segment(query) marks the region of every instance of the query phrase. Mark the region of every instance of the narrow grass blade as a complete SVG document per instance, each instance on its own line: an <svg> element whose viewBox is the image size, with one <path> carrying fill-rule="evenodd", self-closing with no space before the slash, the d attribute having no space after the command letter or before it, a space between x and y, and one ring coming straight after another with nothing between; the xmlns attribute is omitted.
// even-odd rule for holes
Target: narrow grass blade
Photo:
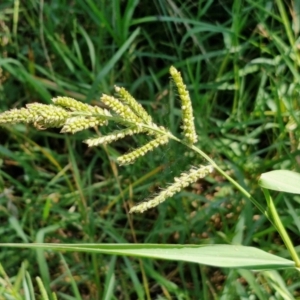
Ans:
<svg viewBox="0 0 300 300"><path fill-rule="evenodd" d="M162 259L191 262L218 267L235 268L241 268L258 270L290 268L296 267L294 262L274 255L253 247L233 245L204 245L200 246L186 245L154 244L45 244L8 244L0 244L0 247L6 247L29 248L54 250L65 251L72 251L108 254L115 255L121 255Z"/></svg>
<svg viewBox="0 0 300 300"><path fill-rule="evenodd" d="M91 99L98 86L99 82L104 78L115 65L116 63L122 56L132 44L133 42L140 32L140 28L137 28L131 35L128 39L122 46L115 54L107 63L97 75L96 79L93 83L91 88L87 96L87 102Z"/></svg>

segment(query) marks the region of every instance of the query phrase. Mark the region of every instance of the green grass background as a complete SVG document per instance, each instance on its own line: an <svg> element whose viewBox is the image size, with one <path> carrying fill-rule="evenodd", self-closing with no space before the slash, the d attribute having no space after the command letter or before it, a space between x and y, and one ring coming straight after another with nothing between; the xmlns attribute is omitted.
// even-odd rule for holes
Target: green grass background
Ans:
<svg viewBox="0 0 300 300"><path fill-rule="evenodd" d="M139 0L13 1L0 2L0 111L23 106L32 102L50 103L52 96L65 95L96 105L102 93L112 94L114 84L125 86L153 116L156 122L166 126L175 133L180 133L180 104L167 72L172 64L180 70L191 95L199 140L198 145L263 203L264 198L257 185L259 174L274 169L299 170L299 78L300 57L299 53L300 1L227 1ZM24 124L0 128L0 242L117 243L233 244L251 245L287 258L288 254L273 227L228 183L217 174L199 182L161 205L141 215L128 216L127 207L146 198L170 182L177 174L202 161L177 145L171 144L140 159L133 165L118 168L114 160L117 154L125 153L146 141L148 137L129 138L105 147L88 149L81 141L92 135L92 130L72 135L61 135L58 130L39 131ZM249 271L211 268L189 263L120 257L79 253L47 253L41 251L6 249L0 251L1 271L1 299L23 299L22 278L32 278L33 288L39 294L34 276L40 276L47 290L55 291L59 299L282 299L281 289L286 287L295 298L300 297L299 277L296 271L268 271L257 274ZM276 206L295 245L299 244L299 196L275 194Z"/></svg>

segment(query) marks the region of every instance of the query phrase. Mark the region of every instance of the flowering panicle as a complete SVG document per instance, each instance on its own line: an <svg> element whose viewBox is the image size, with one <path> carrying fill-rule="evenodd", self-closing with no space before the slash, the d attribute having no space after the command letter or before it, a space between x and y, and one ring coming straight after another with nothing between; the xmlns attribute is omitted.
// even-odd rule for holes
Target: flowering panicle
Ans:
<svg viewBox="0 0 300 300"><path fill-rule="evenodd" d="M144 131L144 128L134 127L133 128L129 128L112 132L111 134L104 136L97 137L95 138L91 138L84 141L90 147L101 145L105 145L117 140L124 138L126 136L132 136L132 135L140 133Z"/></svg>
<svg viewBox="0 0 300 300"><path fill-rule="evenodd" d="M152 118L142 106L142 105L138 103L135 99L125 88L121 87L115 86L115 90L122 101L124 103L130 107L134 113L140 117L145 123L152 123Z"/></svg>
<svg viewBox="0 0 300 300"><path fill-rule="evenodd" d="M197 141L197 137L195 129L193 113L192 105L190 97L185 84L184 86L183 80L179 71L172 66L170 68L170 73L172 77L177 88L180 99L181 100L182 116L183 126L182 124L183 133L187 142L191 144L195 144Z"/></svg>
<svg viewBox="0 0 300 300"><path fill-rule="evenodd" d="M136 149L133 151L129 153L124 155L117 158L117 162L121 165L130 164L132 163L138 158L153 150L161 145L168 143L168 139L169 140L167 135L162 135L151 141L145 145L141 147Z"/></svg>
<svg viewBox="0 0 300 300"><path fill-rule="evenodd" d="M193 168L186 173L182 173L180 177L174 179L174 183L167 188L163 190L155 197L146 202L141 203L131 208L130 213L136 212L141 213L145 211L158 205L182 190L186 187L195 182L199 179L203 178L213 171L213 167L210 165L206 166L201 166L197 169Z"/></svg>
<svg viewBox="0 0 300 300"><path fill-rule="evenodd" d="M107 125L109 120L123 127L123 129L114 131L107 135L88 139L84 141L89 147L108 144L125 137L141 133L147 134L152 137L151 141L127 154L118 157L117 161L120 165L124 165L132 163L138 158L160 146L168 143L170 138L179 141L179 139L172 135L165 127L155 124L150 116L147 112L134 98L125 88L114 86L118 99L104 94L101 98L102 103L107 109L98 106L94 106L81 102L69 97L57 97L52 99L53 103L48 105L37 103L28 104L26 108L14 109L6 112L0 113L0 125L22 122L25 123L31 123L39 129L43 129L53 127L61 127L61 133L74 133L89 128ZM201 166L197 169L192 168L189 172L183 173L179 178L175 178L175 182L148 202L142 203L132 208L130 212L142 212L157 205L177 193L190 184L212 172L212 166L205 167ZM193 145L197 140L197 136L195 130L191 100L179 72L174 67L170 67L170 73L177 88L179 96L181 100L183 125L182 126L186 144Z"/></svg>

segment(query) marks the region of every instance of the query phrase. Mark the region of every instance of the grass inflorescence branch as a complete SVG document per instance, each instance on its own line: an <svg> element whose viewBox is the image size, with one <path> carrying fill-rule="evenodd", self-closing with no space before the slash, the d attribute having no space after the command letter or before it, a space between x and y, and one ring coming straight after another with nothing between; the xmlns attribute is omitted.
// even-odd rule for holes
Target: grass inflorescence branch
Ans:
<svg viewBox="0 0 300 300"><path fill-rule="evenodd" d="M186 187L209 174L213 171L213 167L211 165L205 166L200 165L198 168L192 167L188 172L182 173L180 177L175 177L173 183L167 188L162 190L158 195L151 199L145 202L143 202L131 208L130 213L137 212L142 213L147 210L156 206L163 202L168 198L169 198L183 190Z"/></svg>
<svg viewBox="0 0 300 300"><path fill-rule="evenodd" d="M182 116L182 127L185 140L190 144L195 144L197 141L197 136L195 128L193 112L192 105L188 90L187 91L186 86L183 82L182 76L178 70L172 66L171 65L170 72L170 73L177 89L181 102Z"/></svg>

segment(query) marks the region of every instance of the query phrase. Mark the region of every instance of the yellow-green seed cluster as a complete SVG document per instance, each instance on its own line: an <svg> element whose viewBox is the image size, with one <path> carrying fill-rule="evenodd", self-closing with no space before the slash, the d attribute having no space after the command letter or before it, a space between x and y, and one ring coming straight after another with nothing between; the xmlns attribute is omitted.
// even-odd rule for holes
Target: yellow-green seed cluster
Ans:
<svg viewBox="0 0 300 300"><path fill-rule="evenodd" d="M84 112L97 115L98 116L111 116L111 115L108 111L97 106L94 106L81 102L69 97L57 97L52 99L53 103L66 109L75 112Z"/></svg>
<svg viewBox="0 0 300 300"><path fill-rule="evenodd" d="M140 122L140 120L138 116L126 105L124 104L119 100L114 97L110 96L104 94L101 98L101 101L106 105L113 111L122 118L126 121L131 122Z"/></svg>
<svg viewBox="0 0 300 300"><path fill-rule="evenodd" d="M8 111L6 111L0 114L0 124L10 124L21 123L23 122L28 123L32 122L33 118L33 114L27 109L26 108L22 108L20 109L12 109Z"/></svg>
<svg viewBox="0 0 300 300"><path fill-rule="evenodd" d="M150 115L147 112L132 96L125 88L121 87L115 86L115 90L120 98L124 104L128 105L129 108L146 123L152 123L152 119Z"/></svg>
<svg viewBox="0 0 300 300"><path fill-rule="evenodd" d="M132 163L138 158L153 150L161 145L168 143L168 136L166 135L162 135L164 136L160 136L155 139L151 141L145 145L129 153L124 155L117 158L118 163L121 165L131 164Z"/></svg>
<svg viewBox="0 0 300 300"><path fill-rule="evenodd" d="M41 129L55 127L61 127L69 116L68 112L62 108L52 105L48 105L37 103L30 103L32 104L27 104L26 108L17 109L13 109L0 114L0 124L10 124L23 122L26 123L33 123L37 127Z"/></svg>
<svg viewBox="0 0 300 300"><path fill-rule="evenodd" d="M111 116L110 112L97 106L94 106L81 102L69 97L58 97L51 100L57 105L64 108L66 110L73 112L72 117L68 118L62 128L61 133L67 133L69 132L74 134L79 131L94 127L107 125L108 122L106 118ZM75 115L78 114L78 116Z"/></svg>
<svg viewBox="0 0 300 300"><path fill-rule="evenodd" d="M146 202L141 203L131 208L130 213L136 212L141 213L145 211L158 205L163 202L168 198L172 197L175 194L183 190L184 188L197 181L198 179L203 178L213 171L213 167L210 165L208 166L201 166L198 168L191 168L187 173L182 173L180 177L174 179L174 183L167 188L163 190L155 197Z"/></svg>
<svg viewBox="0 0 300 300"><path fill-rule="evenodd" d="M178 91L179 97L181 101L182 114L182 118L183 126L182 124L183 133L187 142L191 144L193 144L197 142L197 137L195 129L193 112L191 100L188 92L181 76L180 72L172 66L170 68L170 73L173 79Z"/></svg>
<svg viewBox="0 0 300 300"><path fill-rule="evenodd" d="M27 109L34 117L31 122L37 123L39 127L40 126L41 126L45 128L54 127L61 127L68 118L69 117L69 113L65 110L62 108L52 105L48 105L37 103L26 104Z"/></svg>
<svg viewBox="0 0 300 300"><path fill-rule="evenodd" d="M144 131L143 128L140 128L136 127L134 128L130 128L122 130L115 131L112 133L108 135L94 138L91 138L84 141L90 147L101 145L105 145L113 142L114 141L124 138L126 136L132 136L132 135L140 133Z"/></svg>
<svg viewBox="0 0 300 300"><path fill-rule="evenodd" d="M101 118L91 117L85 117L79 116L77 117L72 117L66 120L66 121L61 131L63 133L67 133L69 132L74 134L74 133L90 128L98 126L106 125L108 121L104 120L101 120Z"/></svg>

